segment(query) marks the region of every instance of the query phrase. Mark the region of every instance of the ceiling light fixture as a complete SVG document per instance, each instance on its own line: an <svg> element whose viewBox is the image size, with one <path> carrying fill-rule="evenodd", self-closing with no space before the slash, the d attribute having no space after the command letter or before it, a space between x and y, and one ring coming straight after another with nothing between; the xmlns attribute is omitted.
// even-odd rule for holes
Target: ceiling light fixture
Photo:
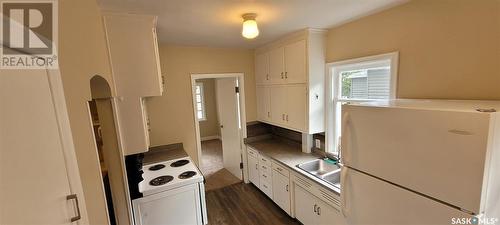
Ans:
<svg viewBox="0 0 500 225"><path fill-rule="evenodd" d="M255 19L257 15L258 14L252 13L247 13L243 15L242 16L243 19L242 36L248 39L252 39L258 36L259 34L259 32L256 20Z"/></svg>

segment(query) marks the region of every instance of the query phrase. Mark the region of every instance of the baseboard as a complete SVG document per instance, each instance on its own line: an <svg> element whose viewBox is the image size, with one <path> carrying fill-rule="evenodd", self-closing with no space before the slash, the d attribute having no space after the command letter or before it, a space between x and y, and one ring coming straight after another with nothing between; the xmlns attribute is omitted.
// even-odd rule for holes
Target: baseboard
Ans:
<svg viewBox="0 0 500 225"><path fill-rule="evenodd" d="M220 141L221 137L217 135L213 136L208 136L199 138L202 140L200 141L214 140L219 139Z"/></svg>

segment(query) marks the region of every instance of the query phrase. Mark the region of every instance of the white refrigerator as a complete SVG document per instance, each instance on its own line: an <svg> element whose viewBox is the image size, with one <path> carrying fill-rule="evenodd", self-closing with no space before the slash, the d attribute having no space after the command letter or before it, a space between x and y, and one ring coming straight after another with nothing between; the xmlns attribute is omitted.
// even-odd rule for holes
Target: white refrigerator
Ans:
<svg viewBox="0 0 500 225"><path fill-rule="evenodd" d="M341 159L344 165L341 177L341 190L342 212L348 224L499 224L500 210L500 116L500 101L409 100L394 100L385 102L351 103L342 106Z"/></svg>

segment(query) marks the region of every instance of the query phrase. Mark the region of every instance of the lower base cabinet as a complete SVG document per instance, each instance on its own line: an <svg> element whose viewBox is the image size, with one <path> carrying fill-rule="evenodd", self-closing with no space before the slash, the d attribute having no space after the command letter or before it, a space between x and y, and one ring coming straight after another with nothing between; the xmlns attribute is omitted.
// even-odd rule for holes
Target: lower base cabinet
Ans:
<svg viewBox="0 0 500 225"><path fill-rule="evenodd" d="M335 208L327 204L318 198L311 194L299 185L295 184L294 198L295 204L295 216L302 224L307 225L344 225L345 223L343 218L340 212Z"/></svg>
<svg viewBox="0 0 500 225"><path fill-rule="evenodd" d="M289 178L274 170L273 171L272 179L273 185L273 201L289 215L291 215L290 194L289 182Z"/></svg>

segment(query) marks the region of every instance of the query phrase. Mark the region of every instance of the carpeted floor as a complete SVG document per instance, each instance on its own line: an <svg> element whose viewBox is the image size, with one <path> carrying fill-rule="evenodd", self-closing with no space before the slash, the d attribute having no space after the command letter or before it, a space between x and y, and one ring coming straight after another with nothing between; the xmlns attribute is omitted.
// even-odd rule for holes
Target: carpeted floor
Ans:
<svg viewBox="0 0 500 225"><path fill-rule="evenodd" d="M223 167L222 150L222 142L219 140L209 140L202 142L202 152L201 171L206 178L206 182L205 187L206 191L212 190L228 186L242 181L240 180Z"/></svg>

